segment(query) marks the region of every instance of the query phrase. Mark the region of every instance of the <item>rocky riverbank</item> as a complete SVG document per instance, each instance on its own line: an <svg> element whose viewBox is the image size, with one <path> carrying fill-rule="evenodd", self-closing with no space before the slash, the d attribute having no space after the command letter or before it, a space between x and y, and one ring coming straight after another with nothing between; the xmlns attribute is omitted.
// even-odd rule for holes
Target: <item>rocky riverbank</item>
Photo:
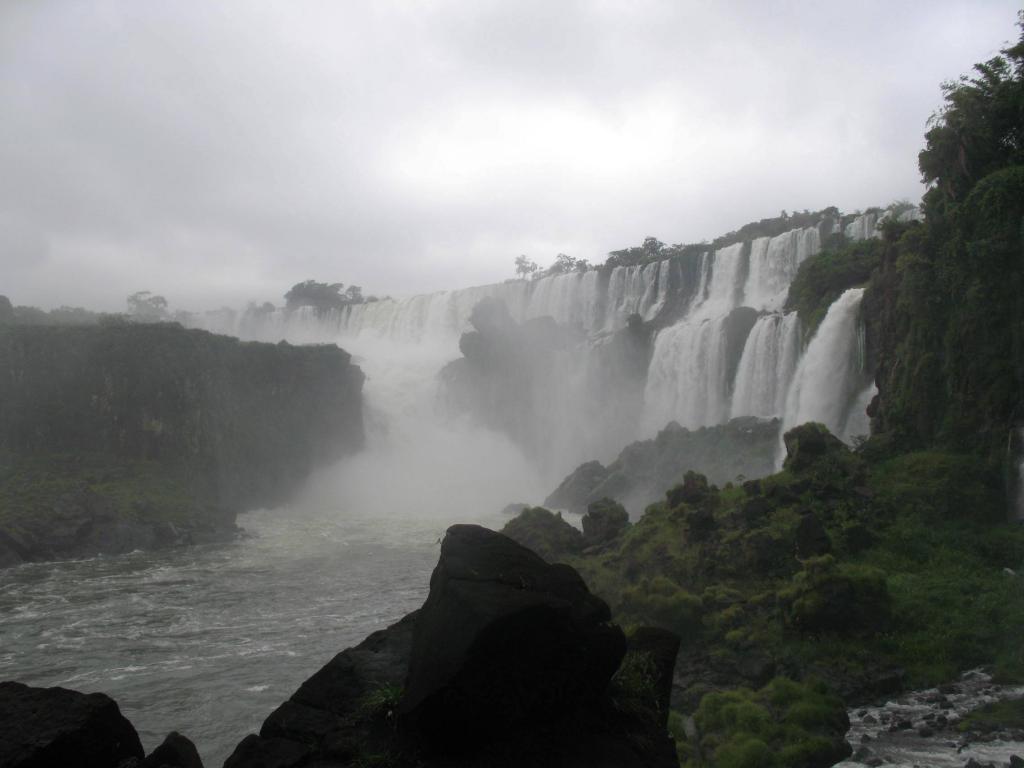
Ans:
<svg viewBox="0 0 1024 768"><path fill-rule="evenodd" d="M851 728L846 737L855 750L850 759L839 764L840 768L858 768L862 766L891 766L895 768L983 768L987 766L1021 768L1024 762L1024 708L1014 717L991 716L1008 706L1024 705L1024 686L995 685L991 675L981 670L974 670L964 674L957 682L911 693L875 706L859 708L850 712Z"/></svg>

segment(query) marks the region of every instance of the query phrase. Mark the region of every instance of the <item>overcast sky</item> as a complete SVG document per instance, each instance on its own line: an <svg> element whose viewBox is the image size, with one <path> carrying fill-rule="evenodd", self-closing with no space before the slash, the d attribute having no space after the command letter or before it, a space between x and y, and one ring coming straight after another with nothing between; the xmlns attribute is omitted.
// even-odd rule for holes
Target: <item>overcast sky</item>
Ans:
<svg viewBox="0 0 1024 768"><path fill-rule="evenodd" d="M1016 37L1016 2L997 0L897 2L644 2L525 0L447 2L194 0L0 0L0 290L18 304L122 310L126 294L144 288L167 296L172 308L203 309L267 299L279 303L287 287L305 278L362 285L367 292L402 294L496 281L512 276L514 256L524 253L546 266L559 251L594 260L652 234L670 243L712 239L747 222L789 210L836 205L847 211L921 195L916 159L928 118L941 103L940 82L957 77Z"/></svg>

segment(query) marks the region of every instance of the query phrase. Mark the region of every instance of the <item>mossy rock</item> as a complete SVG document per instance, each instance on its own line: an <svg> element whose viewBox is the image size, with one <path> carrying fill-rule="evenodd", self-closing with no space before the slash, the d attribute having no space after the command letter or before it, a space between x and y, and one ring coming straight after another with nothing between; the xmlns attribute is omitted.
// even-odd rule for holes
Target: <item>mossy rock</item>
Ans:
<svg viewBox="0 0 1024 768"><path fill-rule="evenodd" d="M584 541L587 546L593 546L608 543L623 533L629 526L629 515L625 508L613 499L605 497L588 505L587 512L582 519L582 524Z"/></svg>
<svg viewBox="0 0 1024 768"><path fill-rule="evenodd" d="M811 634L837 632L859 635L877 633L889 625L891 618L891 602L884 577L880 572L861 567L839 566L830 554L805 561L803 570L794 576L789 587L778 593L787 626L801 633Z"/></svg>
<svg viewBox="0 0 1024 768"><path fill-rule="evenodd" d="M561 513L554 513L542 507L533 507L522 510L519 515L505 525L501 532L515 541L532 550L546 560L555 561L580 552L584 545L583 534L577 529L563 519Z"/></svg>

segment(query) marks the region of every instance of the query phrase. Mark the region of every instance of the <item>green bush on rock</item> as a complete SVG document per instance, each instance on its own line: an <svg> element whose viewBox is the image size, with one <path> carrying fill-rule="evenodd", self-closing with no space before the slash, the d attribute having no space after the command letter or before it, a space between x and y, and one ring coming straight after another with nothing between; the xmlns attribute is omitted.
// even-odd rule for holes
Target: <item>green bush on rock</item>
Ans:
<svg viewBox="0 0 1024 768"><path fill-rule="evenodd" d="M561 513L554 513L542 507L525 508L512 520L505 525L501 532L515 541L532 550L548 561L556 561L582 550L584 541L583 534L562 518Z"/></svg>
<svg viewBox="0 0 1024 768"><path fill-rule="evenodd" d="M756 692L746 688L708 694L703 697L694 717L698 737L696 744L687 743L684 751L688 758L684 765L689 767L714 766L721 768L824 768L847 757L851 751L844 738L849 725L844 703L819 683L801 684L780 676Z"/></svg>

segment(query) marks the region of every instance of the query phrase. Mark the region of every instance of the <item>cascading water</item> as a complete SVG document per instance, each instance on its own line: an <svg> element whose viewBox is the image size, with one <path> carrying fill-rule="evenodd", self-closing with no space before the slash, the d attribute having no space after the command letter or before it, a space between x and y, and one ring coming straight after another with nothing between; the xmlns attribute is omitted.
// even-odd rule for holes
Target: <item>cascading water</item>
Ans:
<svg viewBox="0 0 1024 768"><path fill-rule="evenodd" d="M798 366L788 393L783 426L784 431L800 424L812 421L822 423L835 435L844 436L852 405L862 387L863 374L861 370L860 347L860 310L864 288L848 289L830 307L824 319L809 343L807 349Z"/></svg>
<svg viewBox="0 0 1024 768"><path fill-rule="evenodd" d="M765 418L781 417L784 413L787 391L799 357L801 336L799 319L795 312L784 315L775 313L760 317L748 336L738 368L730 412L731 417L750 416Z"/></svg>
<svg viewBox="0 0 1024 768"><path fill-rule="evenodd" d="M756 309L774 311L780 310L784 304L789 287L800 265L804 260L820 251L821 243L818 228L795 229L772 238L758 238L751 243L748 278L745 287L743 304Z"/></svg>
<svg viewBox="0 0 1024 768"><path fill-rule="evenodd" d="M548 316L582 334L576 346L544 359L544 380L528 382L530 408L519 408L516 417L531 422L517 430L519 446L490 444L475 455L499 452L503 466L516 468L520 491L494 483L508 499L557 480L584 460L609 460L630 441L651 436L672 420L691 428L721 424L733 417L781 418L787 426L811 419L823 421L847 442L869 430L863 408L873 395L856 362L859 292L848 292L835 303L801 360L801 325L796 313L781 313L789 287L803 261L820 251L822 236L833 231L838 222L832 218L813 226L641 265L569 273L348 306L338 311L316 313L310 310L208 317L202 325L214 330L266 341L334 342L354 353L368 374L366 402L410 454L402 457L402 466L422 466L424 477L469 469L482 478L490 474L470 461L427 469L440 451L427 447L417 455L414 447L498 439L493 431L470 437L465 423L456 441L453 423L434 412L436 373L459 355L459 335L468 330L471 311L484 298L499 299L517 324ZM662 326L650 345L647 366L617 341L632 314ZM857 217L845 230L853 238L874 236L877 213ZM383 463L383 436L368 451ZM411 386L417 397L396 393Z"/></svg>
<svg viewBox="0 0 1024 768"><path fill-rule="evenodd" d="M821 249L818 228L811 227L753 240L748 247L740 242L706 255L702 264L701 287L690 309L678 323L661 331L656 338L648 375L642 424L647 433L662 427L672 419L690 428L722 423L730 417L748 415L769 418L783 415L785 394L800 352L800 326L796 314L782 315L778 312L801 263ZM772 313L759 317L745 338L737 338L741 327L733 313L741 306Z"/></svg>

